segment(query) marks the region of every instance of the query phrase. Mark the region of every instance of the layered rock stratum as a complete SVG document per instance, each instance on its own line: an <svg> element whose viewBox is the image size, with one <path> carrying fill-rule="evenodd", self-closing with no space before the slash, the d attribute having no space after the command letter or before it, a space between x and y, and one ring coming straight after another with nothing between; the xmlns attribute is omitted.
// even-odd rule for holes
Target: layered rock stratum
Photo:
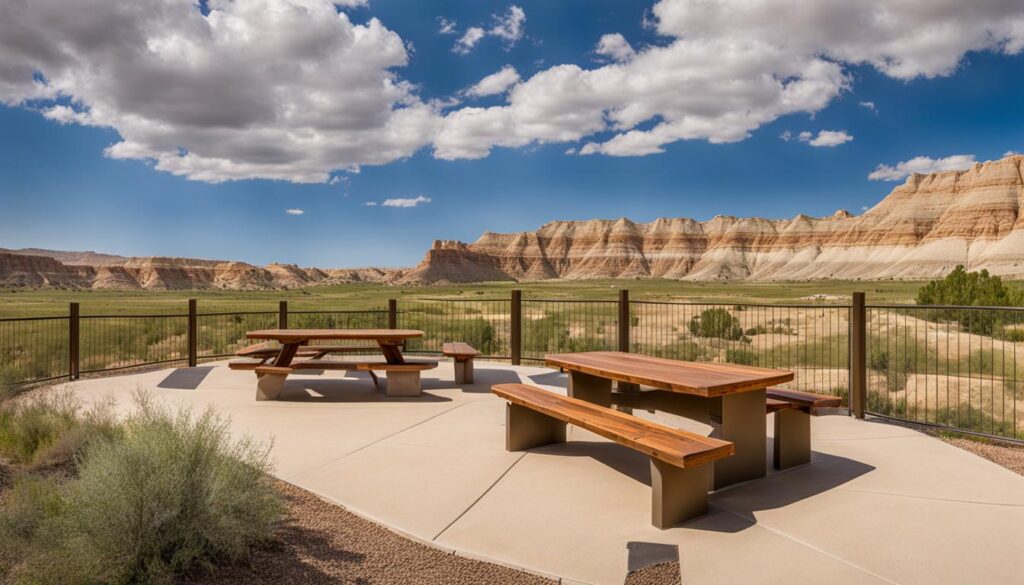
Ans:
<svg viewBox="0 0 1024 585"><path fill-rule="evenodd" d="M640 224L627 219L549 222L536 231L505 234L486 232L475 243L436 240L420 264L411 269L324 269L275 264L261 267L239 262L174 258L130 258L92 252L62 252L36 249L0 250L0 286L88 288L261 290L353 282L400 284L458 283L507 280L630 278L778 281L828 279L923 279L944 275L959 265L1013 278L1024 277L1024 178L1024 156L1015 155L976 165L969 170L912 175L873 208L857 217L843 210L823 219L802 215L786 220L721 216L705 221L674 217Z"/></svg>
<svg viewBox="0 0 1024 585"><path fill-rule="evenodd" d="M784 220L719 216L707 221L677 218L638 223L628 220L552 221L534 232L502 234L488 232L475 242L436 241L421 263L398 280L402 283L465 282L488 280L575 279L649 277L694 280L920 279L944 275L961 263L972 270L987 269L992 273L1012 277L1024 277L1024 181L1022 175L1024 156L1016 155L976 165L969 170L912 175L877 205L858 217L842 210L822 219L802 215Z"/></svg>
<svg viewBox="0 0 1024 585"><path fill-rule="evenodd" d="M272 264L262 267L241 262L157 257L131 258L97 254L92 252L60 252L33 249L29 250L0 250L0 285L10 287L119 289L182 290L205 289L250 290L286 289L320 285L359 282L392 282L403 274L405 270L376 268L332 269L306 268L284 264ZM63 263L58 258L76 258L102 257L105 261L96 265Z"/></svg>

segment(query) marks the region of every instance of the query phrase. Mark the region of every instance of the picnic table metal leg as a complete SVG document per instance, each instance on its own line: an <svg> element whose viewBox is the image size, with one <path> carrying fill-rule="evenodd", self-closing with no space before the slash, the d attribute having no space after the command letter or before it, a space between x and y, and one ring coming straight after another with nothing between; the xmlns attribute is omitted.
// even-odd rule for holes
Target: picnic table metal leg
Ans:
<svg viewBox="0 0 1024 585"><path fill-rule="evenodd" d="M554 443L562 443L566 441L567 423L516 404L506 403L506 450L511 451L520 451Z"/></svg>
<svg viewBox="0 0 1024 585"><path fill-rule="evenodd" d="M707 464L690 469L683 469L651 457L652 497L652 525L663 530L689 519L705 514L708 508L708 487L712 468Z"/></svg>
<svg viewBox="0 0 1024 585"><path fill-rule="evenodd" d="M302 342L297 342L295 343L289 343L283 345L274 362L274 366L279 367L288 367L292 362Z"/></svg>
<svg viewBox="0 0 1024 585"><path fill-rule="evenodd" d="M395 342L385 341L378 341L378 345L379 345L387 363L390 364L404 364L405 362L404 358L401 352L399 344Z"/></svg>
<svg viewBox="0 0 1024 585"><path fill-rule="evenodd" d="M718 489L735 483L764 477L767 473L766 458L767 436L766 389L731 394L709 399L709 412L712 425L712 437L730 441L735 444L735 455L714 462L714 488Z"/></svg>
<svg viewBox="0 0 1024 585"><path fill-rule="evenodd" d="M611 407L611 396L612 380L575 371L571 371L569 376L568 393L570 397L575 398L606 407Z"/></svg>

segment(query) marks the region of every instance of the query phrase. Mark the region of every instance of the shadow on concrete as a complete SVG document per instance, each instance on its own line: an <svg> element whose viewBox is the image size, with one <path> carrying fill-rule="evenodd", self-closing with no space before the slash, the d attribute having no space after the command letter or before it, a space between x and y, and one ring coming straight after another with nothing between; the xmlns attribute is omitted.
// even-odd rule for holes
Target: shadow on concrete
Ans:
<svg viewBox="0 0 1024 585"><path fill-rule="evenodd" d="M490 393L492 385L508 383L520 383L522 378L514 371L506 369L489 369L476 367L474 373L474 383L460 386L463 392L470 393Z"/></svg>
<svg viewBox="0 0 1024 585"><path fill-rule="evenodd" d="M553 369L553 371L541 374L537 374L529 376L532 381L538 384L557 387L566 388L568 387L568 375Z"/></svg>
<svg viewBox="0 0 1024 585"><path fill-rule="evenodd" d="M163 380L157 384L157 388L168 389L196 390L203 381L214 368L213 366L201 366L203 367L181 368L175 369Z"/></svg>
<svg viewBox="0 0 1024 585"><path fill-rule="evenodd" d="M327 379L311 379L307 380L291 378L287 380L278 398L279 402L323 403L368 403L413 402L433 403L438 402L451 402L450 398L425 392L419 396L407 397L390 397L385 394L384 389L386 383L383 379L381 389L375 387L370 376L357 378ZM449 383L445 388L452 388ZM424 386L425 390L430 389Z"/></svg>
<svg viewBox="0 0 1024 585"><path fill-rule="evenodd" d="M709 501L712 508L723 508L746 522L711 520L706 516L684 523L685 527L720 532L738 532L757 522L755 512L783 507L829 491L872 471L875 467L851 459L812 451L812 463L780 472L771 471L769 463L769 476L720 490L711 494ZM649 457L643 454L615 443L572 439L567 442L540 447L532 451L558 456L589 457L647 486L651 485Z"/></svg>

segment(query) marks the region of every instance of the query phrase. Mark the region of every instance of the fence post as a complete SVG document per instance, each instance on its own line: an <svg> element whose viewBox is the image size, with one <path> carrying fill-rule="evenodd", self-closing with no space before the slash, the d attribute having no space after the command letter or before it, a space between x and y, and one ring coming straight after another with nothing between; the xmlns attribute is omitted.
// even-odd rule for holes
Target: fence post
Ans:
<svg viewBox="0 0 1024 585"><path fill-rule="evenodd" d="M866 323L865 292L853 292L850 321L850 370L849 374L850 384L849 404L851 412L855 417L863 419L865 415L865 408L867 400L867 371L866 348Z"/></svg>
<svg viewBox="0 0 1024 585"><path fill-rule="evenodd" d="M278 329L288 329L288 302L284 300L281 301L279 301L279 310Z"/></svg>
<svg viewBox="0 0 1024 585"><path fill-rule="evenodd" d="M628 289L622 289L619 291L618 310L618 351L623 352L629 352L630 348L630 308L629 293Z"/></svg>
<svg viewBox="0 0 1024 585"><path fill-rule="evenodd" d="M628 289L619 290L618 311L618 351L623 352L630 352L630 334L631 326L629 293ZM619 381L616 388L621 392L639 392L639 386L637 384ZM619 409L631 413L633 409Z"/></svg>
<svg viewBox="0 0 1024 585"><path fill-rule="evenodd" d="M387 329L397 329L397 299L388 299L388 322Z"/></svg>
<svg viewBox="0 0 1024 585"><path fill-rule="evenodd" d="M80 376L80 307L78 302L72 302L69 306L69 378L76 381Z"/></svg>
<svg viewBox="0 0 1024 585"><path fill-rule="evenodd" d="M521 290L513 289L511 293L510 330L510 349L511 363L518 366L521 362L522 341L521 334L522 321L521 310Z"/></svg>
<svg viewBox="0 0 1024 585"><path fill-rule="evenodd" d="M188 367L197 367L197 336L198 332L197 323L197 299L188 299Z"/></svg>

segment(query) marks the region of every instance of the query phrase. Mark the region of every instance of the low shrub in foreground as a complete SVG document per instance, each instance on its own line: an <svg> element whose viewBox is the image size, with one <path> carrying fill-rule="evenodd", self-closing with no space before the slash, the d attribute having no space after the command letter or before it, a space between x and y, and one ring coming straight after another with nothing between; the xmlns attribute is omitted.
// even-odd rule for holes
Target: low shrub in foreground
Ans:
<svg viewBox="0 0 1024 585"><path fill-rule="evenodd" d="M15 575L19 582L85 584L169 583L184 571L222 561L235 561L245 556L252 546L270 537L285 508L269 480L268 450L249 440L232 441L226 419L210 411L194 417L189 411L172 412L141 397L136 412L124 422L118 435L88 446L77 468L77 476L63 483L18 482L0 510L0 537L21 559Z"/></svg>
<svg viewBox="0 0 1024 585"><path fill-rule="evenodd" d="M69 392L48 392L34 397L3 402L0 406L0 456L14 463L36 468L65 466L72 463L91 443L114 437L119 431L109 403L99 402L86 409Z"/></svg>

